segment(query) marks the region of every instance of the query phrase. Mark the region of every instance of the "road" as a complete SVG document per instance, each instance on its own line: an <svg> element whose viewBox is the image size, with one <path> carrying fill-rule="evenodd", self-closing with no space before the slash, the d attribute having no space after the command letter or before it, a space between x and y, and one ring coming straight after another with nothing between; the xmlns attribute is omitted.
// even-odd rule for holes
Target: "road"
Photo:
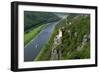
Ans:
<svg viewBox="0 0 100 73"><path fill-rule="evenodd" d="M60 21L59 21L48 23L47 27L40 32L37 37L32 39L32 41L27 44L24 49L24 60L25 62L34 61L34 60L39 53L41 49L48 41L48 39L49 39L51 34L54 29L54 28L61 20L65 18L64 16Z"/></svg>

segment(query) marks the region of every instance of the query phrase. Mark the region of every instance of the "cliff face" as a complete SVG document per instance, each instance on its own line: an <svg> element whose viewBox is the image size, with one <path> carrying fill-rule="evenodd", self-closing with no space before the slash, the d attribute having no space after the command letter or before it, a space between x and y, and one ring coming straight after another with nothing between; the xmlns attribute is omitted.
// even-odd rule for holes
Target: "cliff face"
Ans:
<svg viewBox="0 0 100 73"><path fill-rule="evenodd" d="M59 29L57 34L54 38L54 40L51 52L51 60L59 60L61 56L61 53L58 47L62 42L62 31Z"/></svg>

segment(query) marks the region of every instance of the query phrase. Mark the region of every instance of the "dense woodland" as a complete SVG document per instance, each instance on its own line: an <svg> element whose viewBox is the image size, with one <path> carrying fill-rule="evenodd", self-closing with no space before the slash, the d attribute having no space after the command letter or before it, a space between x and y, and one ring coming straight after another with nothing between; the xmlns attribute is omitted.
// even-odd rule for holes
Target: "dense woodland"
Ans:
<svg viewBox="0 0 100 73"><path fill-rule="evenodd" d="M55 55L59 57L56 58L56 56L55 59L52 59L55 60L65 60L69 59L67 60L72 59L86 59L90 58L90 15L86 14L68 14L68 18L67 16L66 19L63 20L56 26L54 31L53 32L51 37L48 42L42 49L40 53L35 60L37 61L46 60L52 60L51 57L52 57L52 49L53 51L54 49L55 53L53 56L55 56ZM54 45L54 39L57 34L58 34L59 28L62 32L61 44L57 45L58 46ZM51 47L53 46L57 46L55 48Z"/></svg>

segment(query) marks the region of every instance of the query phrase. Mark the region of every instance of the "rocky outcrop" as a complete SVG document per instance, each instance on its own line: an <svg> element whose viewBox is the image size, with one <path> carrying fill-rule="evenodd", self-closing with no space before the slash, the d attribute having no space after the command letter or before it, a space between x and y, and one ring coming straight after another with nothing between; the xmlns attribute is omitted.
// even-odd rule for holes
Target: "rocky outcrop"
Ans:
<svg viewBox="0 0 100 73"><path fill-rule="evenodd" d="M57 47L59 44L60 46L62 39L61 41L62 36L62 32L59 28L59 31L55 38L54 37L54 41L51 52L51 60L57 60L61 58L61 52Z"/></svg>

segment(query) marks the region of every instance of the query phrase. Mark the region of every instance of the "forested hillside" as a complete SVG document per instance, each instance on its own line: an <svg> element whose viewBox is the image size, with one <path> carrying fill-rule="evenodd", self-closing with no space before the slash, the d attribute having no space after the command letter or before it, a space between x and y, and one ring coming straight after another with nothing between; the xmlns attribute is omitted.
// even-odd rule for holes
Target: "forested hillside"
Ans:
<svg viewBox="0 0 100 73"><path fill-rule="evenodd" d="M31 11L24 11L24 31L25 31L33 27L35 28L36 27L49 22L53 22L59 20L60 18L53 13L49 12L39 12L33 11L35 12Z"/></svg>
<svg viewBox="0 0 100 73"><path fill-rule="evenodd" d="M62 60L77 59L86 59L90 58L90 15L86 14L69 14L67 18L66 16L66 19L63 20L56 26L54 31L53 32L51 37L48 42L42 49L39 55L37 56L36 61L46 60ZM56 45L58 44L54 45L55 39L59 32L59 30L62 31L62 38L59 38L62 40L60 44ZM57 47L52 47L55 46ZM53 55L53 59L52 58Z"/></svg>
<svg viewBox="0 0 100 73"><path fill-rule="evenodd" d="M64 24L64 26L62 25L63 26L62 30L63 32L62 43L61 45L63 49L62 50L62 58L60 59L85 59L90 58L90 15L86 14L70 14L68 18L67 17L67 22L62 22L67 24ZM64 27L65 26L67 27Z"/></svg>

